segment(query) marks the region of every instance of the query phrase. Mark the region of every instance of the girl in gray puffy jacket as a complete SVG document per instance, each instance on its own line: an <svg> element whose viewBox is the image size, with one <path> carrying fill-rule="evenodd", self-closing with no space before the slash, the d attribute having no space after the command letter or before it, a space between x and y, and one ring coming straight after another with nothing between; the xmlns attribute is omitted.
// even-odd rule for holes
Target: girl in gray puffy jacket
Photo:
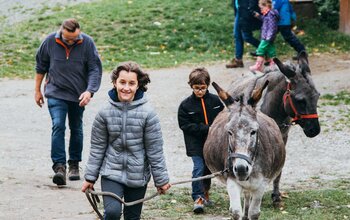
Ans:
<svg viewBox="0 0 350 220"><path fill-rule="evenodd" d="M148 74L142 71L137 63L131 62L126 62L120 64L117 68L113 70L111 77L114 87L109 93L109 103L98 112L92 126L90 155L86 166L85 175L85 180L82 187L83 193L88 188L92 189L95 182L101 174L101 185L102 191L106 191L114 193L121 197L124 197L125 202L128 202L140 199L144 197L151 174L158 192L165 193L170 187L168 174L163 153L163 142L159 120L154 110L147 101L147 97L144 93L147 89L146 85L150 82ZM122 212L122 205L119 201L104 195L104 219L120 219ZM131 206L125 206L123 211L124 219L140 219L142 207L142 203Z"/></svg>

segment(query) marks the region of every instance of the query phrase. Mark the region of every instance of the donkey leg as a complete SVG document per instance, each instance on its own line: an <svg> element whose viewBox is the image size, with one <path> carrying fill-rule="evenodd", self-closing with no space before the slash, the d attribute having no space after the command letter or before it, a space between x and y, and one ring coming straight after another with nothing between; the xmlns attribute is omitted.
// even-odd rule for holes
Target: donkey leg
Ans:
<svg viewBox="0 0 350 220"><path fill-rule="evenodd" d="M228 178L227 181L227 190L229 195L230 201L230 206L229 210L231 215L231 218L234 220L240 220L242 216L242 210L240 198L241 186L238 185L232 178Z"/></svg>
<svg viewBox="0 0 350 220"><path fill-rule="evenodd" d="M267 185L268 184L262 184L257 190L251 193L251 200L248 215L248 219L251 220L258 220L260 215L260 210L261 204L265 189Z"/></svg>
<svg viewBox="0 0 350 220"><path fill-rule="evenodd" d="M243 220L249 220L248 215L249 208L250 204L251 196L250 192L246 190L244 190L244 215L242 219Z"/></svg>
<svg viewBox="0 0 350 220"><path fill-rule="evenodd" d="M273 205L275 208L279 208L281 206L282 198L281 200L281 195L279 189L279 184L282 172L281 170L281 173L274 179L273 184L273 191L271 195L272 199Z"/></svg>

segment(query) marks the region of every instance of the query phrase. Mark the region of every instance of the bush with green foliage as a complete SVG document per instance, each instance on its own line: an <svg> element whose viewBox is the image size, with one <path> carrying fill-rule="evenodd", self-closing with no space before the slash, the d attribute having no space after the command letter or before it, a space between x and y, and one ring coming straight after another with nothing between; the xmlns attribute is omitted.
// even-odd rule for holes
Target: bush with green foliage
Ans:
<svg viewBox="0 0 350 220"><path fill-rule="evenodd" d="M338 29L339 25L339 0L314 0L314 2L317 8L319 19L320 17L320 21L326 23L328 27L335 30Z"/></svg>

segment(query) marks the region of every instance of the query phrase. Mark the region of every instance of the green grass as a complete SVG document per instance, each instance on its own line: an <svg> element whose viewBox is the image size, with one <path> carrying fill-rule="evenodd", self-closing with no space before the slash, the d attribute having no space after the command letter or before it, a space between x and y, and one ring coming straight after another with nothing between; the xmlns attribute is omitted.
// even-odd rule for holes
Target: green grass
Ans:
<svg viewBox="0 0 350 220"><path fill-rule="evenodd" d="M325 94L320 97L320 114L321 112L320 122L323 128L325 128L323 132L328 132L331 128L331 130L335 129L337 131L341 131L350 127L350 113L348 109L350 105L350 91L343 90L335 94ZM327 106L331 106L336 107L330 112L328 112L324 109L327 109Z"/></svg>
<svg viewBox="0 0 350 220"><path fill-rule="evenodd" d="M345 179L331 183L333 188L325 189L311 189L303 191L291 190L287 191L288 198L283 198L284 206L280 209L273 209L270 196L270 192L266 192L262 202L260 220L295 220L299 219L308 220L338 220L350 218L350 179ZM202 218L210 219L210 216L215 217L229 218L229 200L225 187L214 186L211 191L211 199L214 201L215 205L211 207L206 207L205 215L196 215L192 213L193 200L192 202L189 188L181 188L173 187L167 194L146 202L144 210L142 215L144 219L204 219Z"/></svg>
<svg viewBox="0 0 350 220"><path fill-rule="evenodd" d="M350 91L346 91L345 90L341 91L336 94L326 94L322 96L321 97L322 100L324 100L323 105L331 105L336 106L342 104L346 105L350 105Z"/></svg>
<svg viewBox="0 0 350 220"><path fill-rule="evenodd" d="M52 15L43 15L49 8L44 8L36 13L36 18L3 29L0 35L0 77L14 77L29 78L34 77L35 53L41 42L47 34L57 30L61 21L69 17L76 17L82 25L82 30L93 37L101 54L105 71L110 71L119 61L133 60L139 63L144 67L168 67L180 64L206 62L231 59L233 55L232 33L233 11L230 5L230 1L223 1L209 0L205 1L195 0L190 1L184 0L175 1L163 0L128 1L123 0L103 0L95 2L76 5L72 7L64 7L56 6L50 10ZM299 38L307 45L309 51L316 52L342 52L350 50L349 37L331 30L314 20L309 21L300 21L300 26L307 33ZM291 55L295 53L279 36L276 41L278 54L283 55ZM253 50L249 46L246 51Z"/></svg>

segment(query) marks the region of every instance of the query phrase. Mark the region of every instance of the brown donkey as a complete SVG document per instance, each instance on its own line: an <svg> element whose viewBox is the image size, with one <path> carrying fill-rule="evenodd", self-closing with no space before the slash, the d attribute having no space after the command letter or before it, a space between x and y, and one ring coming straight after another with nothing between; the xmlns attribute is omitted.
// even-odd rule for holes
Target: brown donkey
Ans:
<svg viewBox="0 0 350 220"><path fill-rule="evenodd" d="M261 97L262 92L268 83L268 81L259 89L255 89L249 97L248 101L244 101L242 96L238 101L233 99L226 91L224 91L215 83L212 84L227 107L219 114L210 128L207 140L204 146L204 157L207 165L212 172L217 172L229 168L228 174L220 177L220 180L226 184L230 200L230 211L233 219L258 219L260 214L260 209L262 198L266 188L280 173L285 161L285 149L281 133L277 125L274 120L254 108ZM243 192L244 198L244 212L243 214L240 198L241 192Z"/></svg>

